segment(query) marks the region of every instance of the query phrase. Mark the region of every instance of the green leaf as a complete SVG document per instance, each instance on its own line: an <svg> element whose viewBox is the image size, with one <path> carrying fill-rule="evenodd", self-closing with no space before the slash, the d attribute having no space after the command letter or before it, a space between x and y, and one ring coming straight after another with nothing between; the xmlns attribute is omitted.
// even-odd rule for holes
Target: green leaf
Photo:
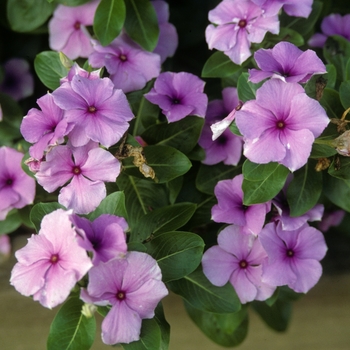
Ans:
<svg viewBox="0 0 350 350"><path fill-rule="evenodd" d="M128 216L128 223L131 230L136 226L141 217L154 210L168 205L166 190L163 185L156 184L147 180L135 178L135 177L126 175L124 172L117 177L117 186L125 192L125 203Z"/></svg>
<svg viewBox="0 0 350 350"><path fill-rule="evenodd" d="M246 160L243 165L243 176L244 178L242 186L244 194L244 204L248 205L267 202L276 196L283 187L289 173L288 169L282 165L277 163L260 164L256 164Z"/></svg>
<svg viewBox="0 0 350 350"><path fill-rule="evenodd" d="M150 127L141 134L142 139L148 144L153 145L159 145L170 146L187 155L196 145L201 133L204 122L205 119L194 116L188 116L178 122L157 124Z"/></svg>
<svg viewBox="0 0 350 350"><path fill-rule="evenodd" d="M33 207L30 213L30 219L36 230L38 232L40 229L41 222L44 216L58 209L65 209L65 207L56 202L52 202L50 203L39 203L33 206Z"/></svg>
<svg viewBox="0 0 350 350"><path fill-rule="evenodd" d="M147 165L151 167L154 170L156 178L156 182L160 183L164 183L184 174L191 168L191 163L189 159L181 152L172 147L159 145L154 146L148 146L143 149L147 162ZM142 173L131 162L131 157L123 162L123 166L127 174L136 176L143 177Z"/></svg>
<svg viewBox="0 0 350 350"><path fill-rule="evenodd" d="M230 313L239 311L241 306L239 299L231 284L229 283L222 287L217 287L211 284L205 276L200 268L189 275L181 279L167 283L168 287L175 293L180 295L195 308L208 312L223 313Z"/></svg>
<svg viewBox="0 0 350 350"><path fill-rule="evenodd" d="M287 191L287 199L290 209L290 215L293 217L300 216L304 214L316 205L322 191L322 173L315 170L316 161L312 161L310 160L305 166L295 172L293 179L289 185Z"/></svg>
<svg viewBox="0 0 350 350"><path fill-rule="evenodd" d="M142 326L140 336L140 340L127 344L121 343L122 347L126 350L148 350L161 349L162 338L161 331L160 327L155 319L144 319L142 322Z"/></svg>
<svg viewBox="0 0 350 350"><path fill-rule="evenodd" d="M149 0L125 0L126 10L125 30L130 37L139 44L146 50L153 51L156 46L158 42L159 32L158 22L156 14L154 8Z"/></svg>
<svg viewBox="0 0 350 350"><path fill-rule="evenodd" d="M201 262L204 246L203 240L197 235L193 233L187 232L174 231L172 232L167 232L159 234L148 243L146 245L148 254L158 261L157 262L162 271L162 279L165 283L173 280L177 280L189 274L195 270Z"/></svg>
<svg viewBox="0 0 350 350"><path fill-rule="evenodd" d="M133 241L143 241L148 238L151 234L155 234L154 235L175 230L181 227L189 221L196 209L196 205L192 203L179 203L173 205L160 208L154 210L142 217L140 219L131 233L130 240Z"/></svg>
<svg viewBox="0 0 350 350"><path fill-rule="evenodd" d="M349 58L346 64L346 71L345 73L346 77L346 81L350 80L350 58Z"/></svg>
<svg viewBox="0 0 350 350"><path fill-rule="evenodd" d="M159 325L161 333L161 344L159 349L162 350L168 350L170 339L170 326L166 320L164 314L162 303L160 301L157 306L155 310L155 316L154 318L158 325Z"/></svg>
<svg viewBox="0 0 350 350"><path fill-rule="evenodd" d="M47 350L64 350L62 349L71 350L86 350L90 349L94 341L96 329L95 317L88 318L81 313L84 302L77 297L70 297L64 304L56 315L51 325L47 345Z"/></svg>
<svg viewBox="0 0 350 350"><path fill-rule="evenodd" d="M36 57L34 61L34 66L36 73L43 84L50 89L54 90L60 86L60 79L68 75L68 69L63 66L60 59L58 52L50 51L46 51L39 53Z"/></svg>
<svg viewBox="0 0 350 350"><path fill-rule="evenodd" d="M185 308L190 317L203 333L213 341L218 344L225 347L231 347L238 346L245 339L248 332L248 320L247 307L242 308L240 311L233 313L229 313L219 314L206 312L195 308L190 304L185 301Z"/></svg>
<svg viewBox="0 0 350 350"><path fill-rule="evenodd" d="M0 221L0 235L10 233L14 231L21 226L22 222L22 219L17 209L14 209L9 212L4 220Z"/></svg>
<svg viewBox="0 0 350 350"><path fill-rule="evenodd" d="M93 29L95 34L102 45L105 46L111 43L120 33L123 27L125 19L126 13L126 9L125 5L124 0L101 0L96 10L94 18Z"/></svg>
<svg viewBox="0 0 350 350"><path fill-rule="evenodd" d="M344 180L325 174L326 178L324 180L324 193L329 200L333 203L346 211L350 212L350 180Z"/></svg>
<svg viewBox="0 0 350 350"><path fill-rule="evenodd" d="M264 302L254 301L252 304L254 309L260 316L267 325L276 331L282 332L286 330L288 326L291 317L292 309L292 303L278 299L273 305L269 306Z"/></svg>
<svg viewBox="0 0 350 350"><path fill-rule="evenodd" d="M326 158L334 155L338 153L337 152L334 148L327 145L319 144L315 143L312 145L312 149L311 153L310 158L317 158L315 159L322 158Z"/></svg>
<svg viewBox="0 0 350 350"><path fill-rule="evenodd" d="M233 63L231 59L221 51L215 51L209 58L205 63L202 70L201 76L205 78L211 78L209 77L218 78L222 78L227 77L231 75L242 67Z"/></svg>
<svg viewBox="0 0 350 350"><path fill-rule="evenodd" d="M349 108L350 106L350 81L343 81L340 86L339 91L340 100L344 109L345 110Z"/></svg>
<svg viewBox="0 0 350 350"><path fill-rule="evenodd" d="M13 31L20 32L29 32L35 29L44 24L53 12L55 5L47 2L46 0L7 0L7 16L10 26Z"/></svg>
<svg viewBox="0 0 350 350"><path fill-rule="evenodd" d="M323 92L323 95L320 101L321 104L325 109L329 118L339 118L343 115L344 110L341 103L339 93L333 89L325 88Z"/></svg>
<svg viewBox="0 0 350 350"><path fill-rule="evenodd" d="M248 81L249 74L247 73L242 73L238 79L237 88L239 100L246 102L246 101L255 99L256 94L256 90L263 84L261 83L255 84Z"/></svg>
<svg viewBox="0 0 350 350"><path fill-rule="evenodd" d="M281 26L279 34L275 35L271 33L268 32L265 38L266 42L267 42L272 46L273 46L282 41L286 41L291 43L295 45L296 46L302 46L304 43L304 39L302 35L297 31L290 28L282 27Z"/></svg>
<svg viewBox="0 0 350 350"><path fill-rule="evenodd" d="M91 0L54 0L61 4L67 6L69 6L73 7L81 5L86 3L90 1Z"/></svg>
<svg viewBox="0 0 350 350"><path fill-rule="evenodd" d="M219 181L227 179L231 179L240 173L242 169L241 166L230 166L220 163L213 166L209 166L207 165L201 164L196 178L196 187L201 191L208 194L214 194L214 189Z"/></svg>
<svg viewBox="0 0 350 350"><path fill-rule="evenodd" d="M98 217L103 214L107 214L114 215L122 217L127 218L127 213L125 205L125 196L123 192L119 191L120 192L116 192L112 193L105 198L104 198L100 204L93 212L89 214L89 219L92 221L96 219Z"/></svg>
<svg viewBox="0 0 350 350"><path fill-rule="evenodd" d="M350 180L350 159L347 157L342 157L338 156L340 157L336 157L337 161L333 160L328 170L328 173L332 176L341 179L346 180ZM334 164L336 163L337 165Z"/></svg>

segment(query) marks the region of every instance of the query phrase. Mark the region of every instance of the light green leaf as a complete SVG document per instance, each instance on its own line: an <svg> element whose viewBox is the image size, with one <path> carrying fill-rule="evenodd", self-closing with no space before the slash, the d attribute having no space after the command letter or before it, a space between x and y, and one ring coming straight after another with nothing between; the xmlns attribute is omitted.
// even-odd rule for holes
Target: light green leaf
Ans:
<svg viewBox="0 0 350 350"><path fill-rule="evenodd" d="M47 345L47 350L86 350L90 349L94 341L96 329L95 317L88 318L81 313L84 302L79 299L79 297L70 297L64 304L56 315L51 325Z"/></svg>
<svg viewBox="0 0 350 350"><path fill-rule="evenodd" d="M212 77L216 78L222 78L230 76L241 68L241 66L237 65L226 55L222 51L217 51L213 53L205 63L203 67L201 77L208 78Z"/></svg>
<svg viewBox="0 0 350 350"><path fill-rule="evenodd" d="M105 46L109 44L118 36L122 29L124 24L126 13L126 8L123 0L101 0L97 8L95 13L93 26L94 32L101 44Z"/></svg>
<svg viewBox="0 0 350 350"><path fill-rule="evenodd" d="M50 51L46 51L39 53L36 57L34 61L34 66L36 73L43 84L50 89L54 90L60 86L60 79L68 75L68 69L63 66L60 59L58 52Z"/></svg>

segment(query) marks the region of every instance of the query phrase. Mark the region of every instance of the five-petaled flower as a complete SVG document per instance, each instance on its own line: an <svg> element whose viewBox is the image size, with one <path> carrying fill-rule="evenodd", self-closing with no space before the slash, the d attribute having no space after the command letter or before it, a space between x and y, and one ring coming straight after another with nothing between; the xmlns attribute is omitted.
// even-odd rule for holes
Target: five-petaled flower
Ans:
<svg viewBox="0 0 350 350"><path fill-rule="evenodd" d="M17 291L26 296L33 296L34 301L38 301L45 307L52 308L64 302L67 298L71 290L75 285L88 271L92 267L92 263L85 250L78 245L76 234L71 222L70 217L71 213L59 209L45 216L41 223L41 228L38 234L33 234L25 247L17 251L15 255L18 261L12 271L10 282L16 289Z"/></svg>

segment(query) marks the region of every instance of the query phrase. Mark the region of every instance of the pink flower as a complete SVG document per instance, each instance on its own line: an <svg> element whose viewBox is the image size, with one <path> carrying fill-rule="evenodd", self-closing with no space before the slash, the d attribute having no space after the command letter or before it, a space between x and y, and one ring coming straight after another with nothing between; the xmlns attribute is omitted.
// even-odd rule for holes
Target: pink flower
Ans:
<svg viewBox="0 0 350 350"><path fill-rule="evenodd" d="M321 232L312 227L309 227L307 224L296 230L282 230L281 224L269 223L264 227L259 236L260 241L268 255L268 259L263 268L263 273L262 280L266 283L277 286L288 285L290 288L299 293L306 293L317 283L322 274L322 267L319 261L326 255L327 247L324 238Z"/></svg>
<svg viewBox="0 0 350 350"><path fill-rule="evenodd" d="M310 14L312 10L312 6L313 0L251 0L256 4L260 6L267 11L277 14L283 6L283 10L290 16L301 17L307 18Z"/></svg>
<svg viewBox="0 0 350 350"><path fill-rule="evenodd" d="M207 27L205 32L206 40L210 49L214 48L225 53L234 63L238 64L242 63L251 56L250 47L252 43L261 43L265 35L268 31L274 34L279 34L279 22L277 14L273 13L271 15L262 8L251 1L243 0L224 0L219 3L218 6L209 12L209 19L212 24Z"/></svg>
<svg viewBox="0 0 350 350"><path fill-rule="evenodd" d="M231 225L223 229L218 236L218 245L211 247L204 253L202 261L203 271L210 282L216 286L223 286L229 281L234 288L242 304L255 300L266 300L274 293L275 287L262 282L261 278L262 274L262 263L267 259L267 255L257 237L253 235L241 234L239 226Z"/></svg>
<svg viewBox="0 0 350 350"><path fill-rule="evenodd" d="M206 112L208 101L207 95L203 92L204 88L205 82L200 79L196 76L190 73L182 72L178 73L168 72L164 72L159 75L155 82L154 86L149 93L145 94L144 97L152 103L157 105L162 109L162 113L167 117L169 123L178 121L189 115L204 117Z"/></svg>
<svg viewBox="0 0 350 350"><path fill-rule="evenodd" d="M96 79L86 78L78 74L72 76L72 80L64 83L52 93L55 103L61 108L66 111L65 115L68 122L74 124L74 128L69 135L69 139L74 147L86 145L90 140L101 143L104 147L109 147L117 143L129 127L129 121L133 118L133 114L131 110L125 95L120 89L116 89L109 78Z"/></svg>
<svg viewBox="0 0 350 350"><path fill-rule="evenodd" d="M86 27L92 25L96 9L99 3L99 0L95 0L80 6L72 7L62 5L58 5L49 24L49 44L51 49L57 51L61 51L68 57L73 60L79 57L87 57L94 51L90 42L91 37Z"/></svg>
<svg viewBox="0 0 350 350"><path fill-rule="evenodd" d="M89 282L87 290L91 300L94 300L97 304L107 300L112 307L102 323L102 339L105 344L112 345L118 343L128 343L138 340L140 335L142 319L149 319L154 317L154 310L161 299L168 294L167 289L161 279L162 278L161 271L156 261L149 254L133 251L128 253L123 257L117 257L105 263L102 262L89 271Z"/></svg>
<svg viewBox="0 0 350 350"><path fill-rule="evenodd" d="M59 187L63 186L69 181L71 182L60 190L58 201L68 209L72 209L79 214L86 214L94 210L106 196L106 188L104 182L114 182L120 171L120 163L111 153L98 147L97 143L91 142L86 145L81 147L65 146L59 145L46 154L46 161L42 162L40 166L40 170L35 175L39 184L50 193L54 191Z"/></svg>
<svg viewBox="0 0 350 350"><path fill-rule="evenodd" d="M103 46L97 41L93 41L94 52L89 57L89 62L92 67L99 68L105 66L116 89L122 89L126 93L144 88L147 82L159 75L161 68L160 55L146 51L137 44L135 43L123 32L107 46Z"/></svg>
<svg viewBox="0 0 350 350"><path fill-rule="evenodd" d="M233 224L241 227L241 233L258 235L263 227L265 221L266 213L270 211L271 204L270 202L245 206L243 203L243 189L242 191L243 174L235 176L232 180L223 180L218 182L214 189L215 195L218 201L218 204L214 205L211 212L213 221L221 223Z"/></svg>
<svg viewBox="0 0 350 350"><path fill-rule="evenodd" d="M21 162L24 154L6 146L0 148L0 157L1 161L0 172L0 220L4 220L7 216L8 212L15 208L20 209L33 202L35 195L35 180L24 172L21 166Z"/></svg>
<svg viewBox="0 0 350 350"><path fill-rule="evenodd" d="M64 302L69 295L71 290L75 285L88 271L93 266L87 255L86 251L78 245L75 231L69 217L70 213L59 209L43 217L41 224L41 228L38 234L33 234L25 247L17 251L15 255L18 261L12 271L10 282L16 289L17 291L26 296L32 295L34 300L48 308L52 308Z"/></svg>
<svg viewBox="0 0 350 350"><path fill-rule="evenodd" d="M54 102L52 95L48 93L37 100L37 104L41 107L41 111L35 108L30 109L27 115L23 118L20 129L25 140L35 144L29 148L30 155L35 159L40 160L44 156L44 152L48 150L50 147L64 142L64 137L70 132L73 127L73 123L69 125L66 118L64 118L64 111L57 106Z"/></svg>
<svg viewBox="0 0 350 350"><path fill-rule="evenodd" d="M292 171L299 169L307 162L315 138L319 136L329 123L329 119L325 111L319 102L307 96L303 88L297 83L286 83L278 79L272 79L265 82L257 91L256 96L256 100L247 101L240 110L236 112L236 124L244 139L244 155L251 161L259 164L263 164L271 162L277 162L287 167Z"/></svg>

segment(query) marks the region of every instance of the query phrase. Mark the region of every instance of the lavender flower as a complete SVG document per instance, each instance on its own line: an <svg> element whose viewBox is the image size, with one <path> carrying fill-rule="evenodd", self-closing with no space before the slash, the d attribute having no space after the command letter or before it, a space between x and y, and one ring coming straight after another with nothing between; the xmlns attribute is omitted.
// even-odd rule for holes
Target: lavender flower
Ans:
<svg viewBox="0 0 350 350"><path fill-rule="evenodd" d="M279 20L276 14L270 14L262 8L251 1L243 0L226 0L220 2L217 7L209 12L209 21L213 23L206 28L205 34L209 49L216 49L224 52L235 64L241 64L251 56L250 47L252 43L260 43L268 31L274 34L279 34Z"/></svg>
<svg viewBox="0 0 350 350"><path fill-rule="evenodd" d="M24 172L21 166L21 162L23 157L23 154L11 148L5 146L0 148L0 157L1 161L0 172L0 220L4 220L9 212L13 209L16 208L20 209L33 202L35 195L35 180Z"/></svg>
<svg viewBox="0 0 350 350"><path fill-rule="evenodd" d="M212 136L212 129L213 125L216 125L222 121L222 119L239 105L237 89L233 87L226 87L222 92L223 100L216 100L209 102L204 124L200 138L198 142L201 147L205 150L206 156L202 162L209 165L216 164L222 161L228 165L237 165L241 157L243 141L242 138L234 134L229 130L223 131L220 136L213 141Z"/></svg>
<svg viewBox="0 0 350 350"><path fill-rule="evenodd" d="M289 82L294 82L305 83L315 74L323 74L327 72L324 64L317 56L315 52L311 50L307 50L304 52L289 42L280 42L271 49L259 49L254 55L255 60L260 70L254 69L249 69L249 80L255 83L257 83L269 77L275 78L279 78L284 81Z"/></svg>
<svg viewBox="0 0 350 350"><path fill-rule="evenodd" d="M128 122L134 117L128 103L125 95L121 90L115 89L111 80L107 78L99 79L91 79L78 75L74 75L71 82L65 82L52 93L55 103L66 112L67 121L74 124L74 128L68 137L74 147L86 145L90 139L107 147L116 144L121 138L129 126Z"/></svg>
<svg viewBox="0 0 350 350"><path fill-rule="evenodd" d="M264 225L266 213L270 211L271 204L270 202L246 206L243 203L243 193L242 189L243 175L241 174L230 180L225 180L219 181L215 187L214 192L219 204L214 205L211 212L213 221L230 224L234 224L241 227L243 233L258 235Z"/></svg>
<svg viewBox="0 0 350 350"><path fill-rule="evenodd" d="M242 304L255 300L265 300L273 294L275 287L262 282L261 278L262 274L262 263L267 259L267 255L257 237L253 235L242 234L239 226L231 225L223 229L218 236L218 245L210 248L205 252L202 259L203 271L210 282L216 286L223 286L229 281L234 288Z"/></svg>
<svg viewBox="0 0 350 350"><path fill-rule="evenodd" d="M167 2L162 0L155 0L150 2L155 9L158 21L159 29L159 37L157 45L153 52L159 54L161 58L161 64L165 61L167 57L172 57L177 49L178 43L178 37L176 29L174 25L169 22L169 6Z"/></svg>
<svg viewBox="0 0 350 350"><path fill-rule="evenodd" d="M34 90L34 80L32 75L30 71L29 63L25 60L20 58L13 58L4 63L4 76L2 81L0 85L0 92L7 94L17 101L32 95Z"/></svg>
<svg viewBox="0 0 350 350"><path fill-rule="evenodd" d="M308 44L311 47L318 47L322 48L326 41L329 36L337 35L341 36L350 41L350 23L349 25L350 17L350 13L343 16L339 14L331 14L328 16L324 17L322 21L321 26L322 33L316 33L309 39Z"/></svg>
<svg viewBox="0 0 350 350"><path fill-rule="evenodd" d="M132 41L125 33L121 33L112 43L107 46L103 46L96 41L93 41L94 52L89 57L89 62L92 67L98 68L105 66L115 87L122 90L126 93L144 88L147 82L159 75L161 67L160 55L143 50L140 46Z"/></svg>
<svg viewBox="0 0 350 350"><path fill-rule="evenodd" d="M319 261L326 255L327 247L324 238L321 232L312 227L306 225L296 230L282 230L281 224L269 223L264 227L259 236L260 241L268 255L268 259L263 268L262 280L266 283L277 286L288 285L290 288L299 293L306 293L317 283L322 274L322 267Z"/></svg>
<svg viewBox="0 0 350 350"><path fill-rule="evenodd" d="M149 93L145 94L144 97L152 103L157 105L162 109L162 113L167 117L169 123L177 121L182 119L189 115L204 117L206 112L208 101L207 95L203 92L204 88L205 82L200 79L196 76L190 73L184 72L177 73L169 72L164 72L159 75L155 82L154 86Z"/></svg>
<svg viewBox="0 0 350 350"><path fill-rule="evenodd" d="M275 13L277 14L283 6L283 10L290 16L301 17L307 18L310 14L312 10L312 6L313 0L251 0L256 4L260 6L265 9L269 12Z"/></svg>
<svg viewBox="0 0 350 350"><path fill-rule="evenodd" d="M33 299L48 308L52 308L64 302L73 287L88 271L93 266L87 255L85 250L78 245L75 231L69 218L70 213L59 209L43 217L41 224L41 228L38 234L33 234L25 247L17 251L15 255L18 261L12 270L10 282L16 289L17 291L26 296L33 295Z"/></svg>
<svg viewBox="0 0 350 350"><path fill-rule="evenodd" d="M99 3L99 0L95 0L79 6L73 7L61 5L58 5L53 14L53 16L49 23L49 45L52 50L61 51L71 59L73 60L79 57L87 57L94 51L90 42L91 37L86 27L92 25L96 9Z"/></svg>
<svg viewBox="0 0 350 350"><path fill-rule="evenodd" d="M107 301L113 306L102 322L102 339L105 344L128 343L138 340L140 336L141 326L142 319L151 319L154 315L154 310L160 300L169 293L161 280L162 276L161 271L156 261L149 254L133 251L128 253L123 257L117 257L105 263L102 262L89 271L89 282L87 291L92 300L103 302Z"/></svg>
<svg viewBox="0 0 350 350"><path fill-rule="evenodd" d="M86 214L94 210L106 196L106 190L104 182L114 182L120 171L120 163L111 153L98 147L97 143L91 142L86 145L81 147L65 146L59 145L46 154L46 161L42 162L40 166L40 170L35 175L39 184L47 191L51 193L59 187L63 186L69 181L71 182L60 190L58 201L68 209L72 209L78 214Z"/></svg>
<svg viewBox="0 0 350 350"><path fill-rule="evenodd" d="M105 262L121 254L125 254L127 250L126 238L125 231L129 228L124 218L111 215L103 214L92 222L85 218L74 215L72 218L78 232L82 236L81 246L88 251L93 252L93 257L92 261L94 265L98 265L100 261Z"/></svg>
<svg viewBox="0 0 350 350"><path fill-rule="evenodd" d="M278 162L286 166L292 171L299 169L306 163L309 156L314 139L319 136L328 124L329 120L325 111L317 101L307 96L303 88L298 83L286 83L278 79L273 79L264 83L262 87L257 90L256 99L246 102L240 110L236 112L236 122L237 126L244 138L244 155L253 162L261 164L272 162Z"/></svg>
<svg viewBox="0 0 350 350"><path fill-rule="evenodd" d="M30 155L35 159L40 160L48 149L53 146L64 142L64 136L68 134L73 127L73 123L69 125L66 118L64 118L64 111L57 106L54 102L52 95L48 93L37 100L37 103L41 109L41 111L35 108L30 109L28 113L22 121L20 129L25 140L35 144L29 148Z"/></svg>

